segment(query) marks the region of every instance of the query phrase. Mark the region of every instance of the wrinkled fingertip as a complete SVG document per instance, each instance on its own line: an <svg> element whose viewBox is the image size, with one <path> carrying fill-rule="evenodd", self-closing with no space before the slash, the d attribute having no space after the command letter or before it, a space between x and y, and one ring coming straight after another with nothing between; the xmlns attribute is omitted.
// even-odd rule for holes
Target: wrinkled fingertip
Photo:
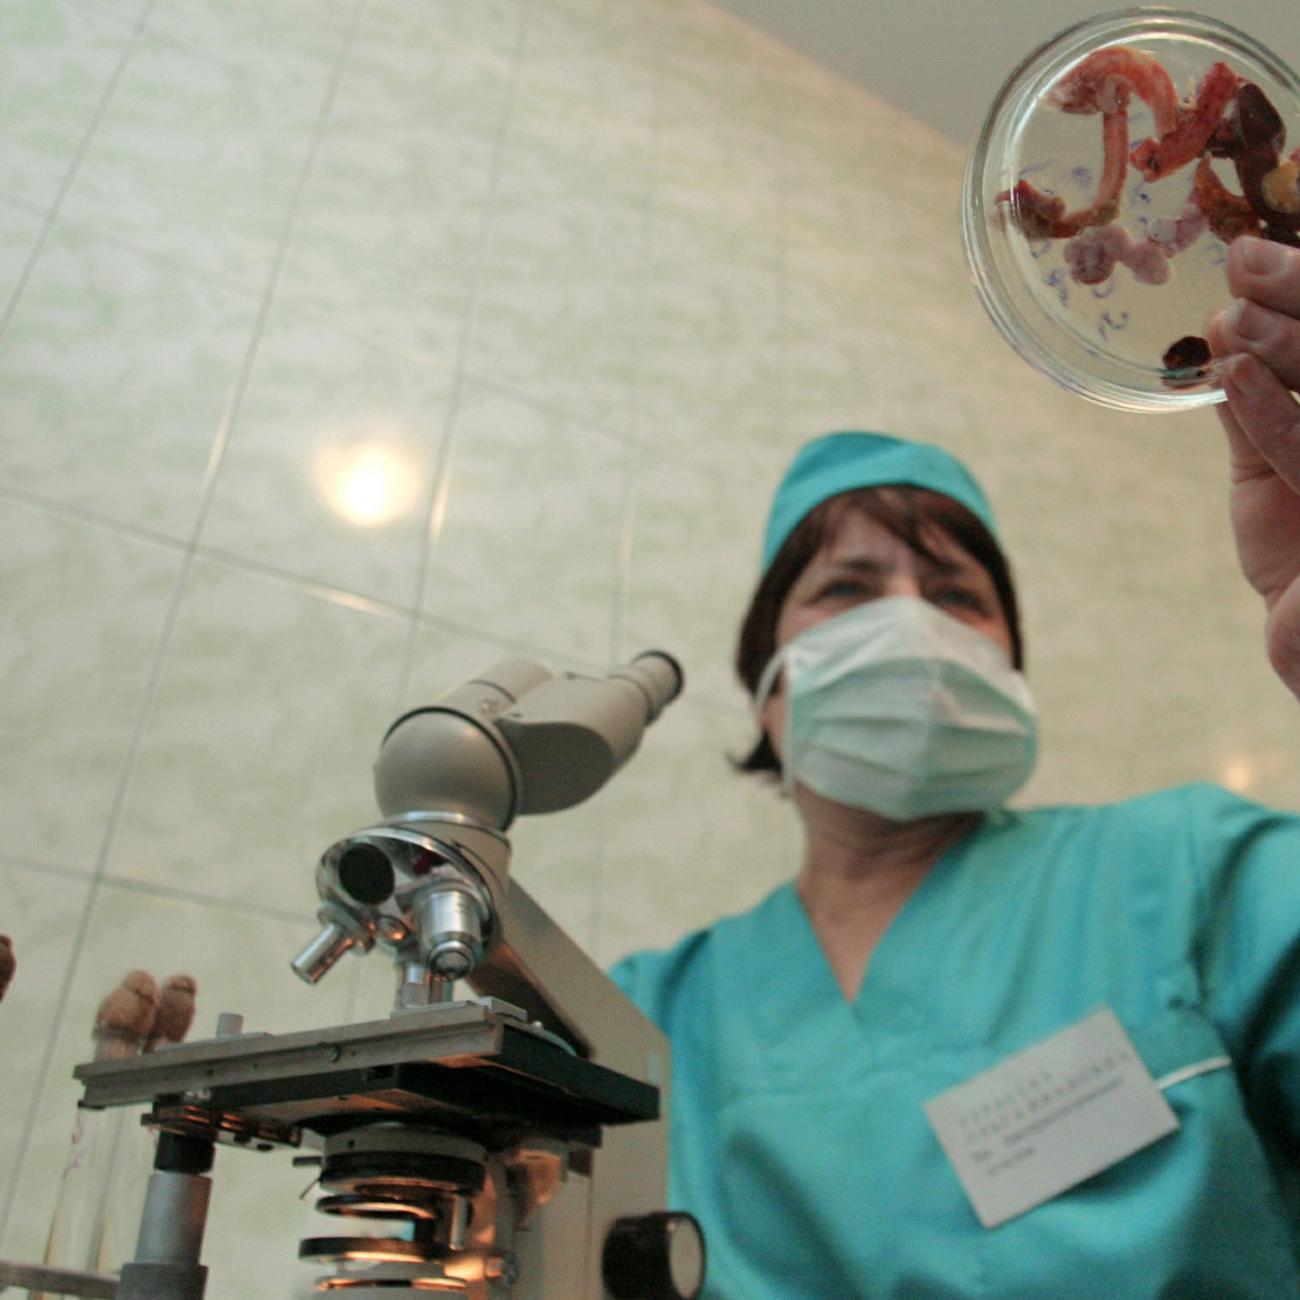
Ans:
<svg viewBox="0 0 1300 1300"><path fill-rule="evenodd" d="M1234 393L1247 401L1267 395L1270 390L1272 377L1265 366L1256 358L1247 353L1239 353L1228 357L1224 362L1221 371L1223 385L1231 398Z"/></svg>
<svg viewBox="0 0 1300 1300"><path fill-rule="evenodd" d="M1281 269L1279 265L1283 251L1280 245L1255 235L1240 235L1232 241L1227 250L1226 273L1229 289L1238 298L1248 296L1253 288L1257 291L1262 281L1266 281Z"/></svg>

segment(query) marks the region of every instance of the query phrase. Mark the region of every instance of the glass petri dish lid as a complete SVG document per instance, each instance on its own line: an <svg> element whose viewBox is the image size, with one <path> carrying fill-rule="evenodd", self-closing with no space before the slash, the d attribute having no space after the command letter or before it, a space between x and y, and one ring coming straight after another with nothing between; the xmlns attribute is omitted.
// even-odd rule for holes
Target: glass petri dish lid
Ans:
<svg viewBox="0 0 1300 1300"><path fill-rule="evenodd" d="M1133 411L1186 409L1224 400L1216 369L1201 336L1206 317L1230 301L1225 272L1227 244L1245 232L1300 246L1300 82L1280 58L1247 35L1219 21L1172 9L1136 8L1091 18L1061 33L1026 57L997 94L969 160L963 189L962 224L967 261L983 305L1002 334L1029 363L1065 388L1110 407Z"/></svg>

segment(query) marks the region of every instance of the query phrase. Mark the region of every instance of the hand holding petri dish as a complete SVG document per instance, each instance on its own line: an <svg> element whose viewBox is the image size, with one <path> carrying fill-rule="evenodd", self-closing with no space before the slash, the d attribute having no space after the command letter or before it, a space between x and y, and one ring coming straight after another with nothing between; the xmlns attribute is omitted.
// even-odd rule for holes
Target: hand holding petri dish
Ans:
<svg viewBox="0 0 1300 1300"><path fill-rule="evenodd" d="M1025 359L1062 386L1111 407L1137 411L1198 407L1224 399L1208 345L1199 333L1207 316L1230 300L1224 269L1228 243L1245 233L1300 247L1300 104L1300 79L1270 51L1225 23L1169 9L1143 8L1095 17L1056 36L1022 61L995 98L967 168L962 217L967 258L983 304L1002 333Z"/></svg>

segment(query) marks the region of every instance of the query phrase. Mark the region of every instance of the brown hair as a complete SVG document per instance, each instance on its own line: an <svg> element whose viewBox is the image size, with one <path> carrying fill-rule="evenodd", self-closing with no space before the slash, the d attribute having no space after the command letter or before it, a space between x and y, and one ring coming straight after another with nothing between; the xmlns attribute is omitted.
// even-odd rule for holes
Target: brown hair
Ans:
<svg viewBox="0 0 1300 1300"><path fill-rule="evenodd" d="M937 529L947 534L987 571L994 585L1012 642L1012 661L1017 670L1024 667L1024 651L1017 601L1007 559L988 528L966 506L939 492L903 485L854 489L828 498L808 513L789 534L758 584L740 629L735 660L736 673L752 697L755 693L762 673L776 651L776 628L785 598L808 564L837 531L847 511L853 510L876 522L928 561L940 561L923 535ZM780 773L780 763L765 732L748 755L734 764L739 771Z"/></svg>

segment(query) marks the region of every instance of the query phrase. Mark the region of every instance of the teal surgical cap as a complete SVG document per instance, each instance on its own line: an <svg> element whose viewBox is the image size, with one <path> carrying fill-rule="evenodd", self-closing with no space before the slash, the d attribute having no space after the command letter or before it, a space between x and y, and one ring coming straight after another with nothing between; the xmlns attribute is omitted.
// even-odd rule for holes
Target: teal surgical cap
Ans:
<svg viewBox="0 0 1300 1300"><path fill-rule="evenodd" d="M762 567L764 574L790 533L811 510L831 497L857 488L892 485L909 485L942 493L968 508L996 538L997 532L992 510L979 485L962 464L945 450L930 444L908 441L877 433L851 431L828 434L803 445L776 491L764 537Z"/></svg>

